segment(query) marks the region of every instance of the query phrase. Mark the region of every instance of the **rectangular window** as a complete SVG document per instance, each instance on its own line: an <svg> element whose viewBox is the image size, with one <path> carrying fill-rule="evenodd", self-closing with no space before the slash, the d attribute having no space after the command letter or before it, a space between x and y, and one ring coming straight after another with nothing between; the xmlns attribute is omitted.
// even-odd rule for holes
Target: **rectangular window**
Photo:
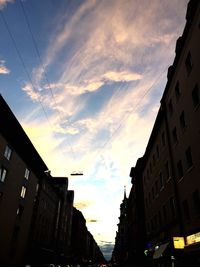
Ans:
<svg viewBox="0 0 200 267"><path fill-rule="evenodd" d="M11 148L7 145L4 152L4 155L7 160L10 160L12 152Z"/></svg>
<svg viewBox="0 0 200 267"><path fill-rule="evenodd" d="M198 85L196 84L192 91L192 98L194 107L198 106L200 103L200 94Z"/></svg>
<svg viewBox="0 0 200 267"><path fill-rule="evenodd" d="M185 220L189 221L190 219L190 215L189 206L187 200L184 200L182 205L183 207L183 212L185 219Z"/></svg>
<svg viewBox="0 0 200 267"><path fill-rule="evenodd" d="M181 94L180 89L179 82L177 82L175 87L175 91L176 99L178 100L179 99Z"/></svg>
<svg viewBox="0 0 200 267"><path fill-rule="evenodd" d="M23 198L25 198L26 192L26 188L27 187L23 186L22 187L20 196Z"/></svg>
<svg viewBox="0 0 200 267"><path fill-rule="evenodd" d="M16 213L17 213L17 217L20 218L21 218L23 213L24 207L21 205L19 205L19 206Z"/></svg>
<svg viewBox="0 0 200 267"><path fill-rule="evenodd" d="M0 170L0 181L3 182L5 181L7 174L7 170L3 167L1 167Z"/></svg>
<svg viewBox="0 0 200 267"><path fill-rule="evenodd" d="M184 111L183 110L179 118L180 122L180 125L182 129L185 129L186 126L185 117Z"/></svg>
<svg viewBox="0 0 200 267"><path fill-rule="evenodd" d="M185 62L187 72L189 75L191 71L193 66L191 53L189 52L188 52Z"/></svg>
<svg viewBox="0 0 200 267"><path fill-rule="evenodd" d="M188 169L192 167L193 166L193 162L192 157L191 149L192 148L188 147L185 153L186 158L187 166Z"/></svg>
<svg viewBox="0 0 200 267"><path fill-rule="evenodd" d="M172 136L174 144L176 144L178 140L177 135L176 127L175 126L172 132Z"/></svg>
<svg viewBox="0 0 200 267"><path fill-rule="evenodd" d="M30 172L29 169L26 168L25 171L24 177L28 180Z"/></svg>
<svg viewBox="0 0 200 267"><path fill-rule="evenodd" d="M183 176L183 169L181 160L179 161L178 161L177 165L178 179L180 180Z"/></svg>

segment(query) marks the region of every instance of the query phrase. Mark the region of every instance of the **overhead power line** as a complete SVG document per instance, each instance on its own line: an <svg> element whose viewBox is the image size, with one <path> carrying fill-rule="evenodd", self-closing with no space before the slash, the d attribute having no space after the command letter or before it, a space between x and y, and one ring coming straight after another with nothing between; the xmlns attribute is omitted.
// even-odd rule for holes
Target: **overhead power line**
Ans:
<svg viewBox="0 0 200 267"><path fill-rule="evenodd" d="M112 133L111 135L106 141L99 149L96 154L97 156L101 154L101 152L100 151L108 145L113 139L116 134L120 129L127 119L133 112L137 111L138 108L140 104L146 96L154 87L160 80L163 74L166 73L166 69L164 69L160 74L158 77L150 87L145 90L145 91L141 97L138 101L134 108L124 115L120 121L119 120L119 124L116 128Z"/></svg>
<svg viewBox="0 0 200 267"><path fill-rule="evenodd" d="M37 94L38 92L34 85L30 75L27 69L26 65L20 52L17 45L13 35L6 20L4 15L1 9L0 12L0 13L5 26L11 39L14 46L19 59L22 65L26 75L27 75L29 81L32 86L33 89ZM51 128L52 128L52 127L47 114L45 110L41 100L40 101L40 96L38 99L41 106L44 114Z"/></svg>
<svg viewBox="0 0 200 267"><path fill-rule="evenodd" d="M38 56L39 63L44 74L44 79L45 77L46 82L51 93L51 96L54 102L55 106L58 106L55 96L51 87L51 85L47 76L44 65L43 64L40 53L36 40L33 33L29 19L22 0L20 0L20 5L23 12L24 17L27 25L28 30L31 36L32 41L36 54L37 58ZM75 159L75 154L73 149L71 145L67 139L69 147L72 153L73 158ZM59 109L57 109L59 120L61 124L62 118L61 114L59 110Z"/></svg>

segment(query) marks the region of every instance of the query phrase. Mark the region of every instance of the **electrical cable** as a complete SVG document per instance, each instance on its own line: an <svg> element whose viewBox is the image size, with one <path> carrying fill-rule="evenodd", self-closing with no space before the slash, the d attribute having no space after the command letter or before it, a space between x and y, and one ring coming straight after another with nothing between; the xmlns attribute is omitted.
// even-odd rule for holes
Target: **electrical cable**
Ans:
<svg viewBox="0 0 200 267"><path fill-rule="evenodd" d="M39 51L37 43L32 30L28 17L27 13L26 11L22 0L20 0L20 5L23 12L24 17L26 22L29 33L30 33L34 48L35 48L36 54L39 60L39 62L41 66L46 81L49 89L51 93L51 96L54 102L55 106L58 106L55 96L53 92L49 81L46 73L45 68L42 62L41 56ZM70 143L68 141L68 144L72 153L73 158L75 159L75 154L73 149ZM58 108L57 110L60 122L62 121L61 114Z"/></svg>
<svg viewBox="0 0 200 267"><path fill-rule="evenodd" d="M3 14L2 10L0 10L0 13L5 26L12 41L15 48L17 54L20 60L25 72L32 87L35 92L38 93L38 92L35 87L32 80L26 67L26 65L20 52L17 45L15 40L12 34L8 24ZM46 118L49 124L51 129L52 129L52 126L50 122L47 114L45 110L41 100L40 97L38 99L43 111Z"/></svg>

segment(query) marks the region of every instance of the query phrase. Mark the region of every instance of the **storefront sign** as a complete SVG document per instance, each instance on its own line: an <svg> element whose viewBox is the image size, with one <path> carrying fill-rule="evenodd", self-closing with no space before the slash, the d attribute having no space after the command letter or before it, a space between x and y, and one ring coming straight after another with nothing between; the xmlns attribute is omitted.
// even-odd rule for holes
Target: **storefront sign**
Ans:
<svg viewBox="0 0 200 267"><path fill-rule="evenodd" d="M173 242L175 250L176 249L184 249L185 245L185 242L183 237L173 237Z"/></svg>
<svg viewBox="0 0 200 267"><path fill-rule="evenodd" d="M200 242L200 232L197 233L189 236L187 236L186 240L187 238L187 245L190 245L195 243Z"/></svg>

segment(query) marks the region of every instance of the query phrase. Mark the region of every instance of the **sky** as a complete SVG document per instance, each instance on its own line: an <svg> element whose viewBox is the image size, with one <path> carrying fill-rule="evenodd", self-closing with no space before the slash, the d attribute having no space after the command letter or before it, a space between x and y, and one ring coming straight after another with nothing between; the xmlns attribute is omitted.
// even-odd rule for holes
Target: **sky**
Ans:
<svg viewBox="0 0 200 267"><path fill-rule="evenodd" d="M65 176L69 178L69 189L75 191L74 205L82 212L86 220L88 229L94 237L107 259L109 259L113 248L120 214L119 208L124 196L124 185L128 197L131 186L130 169L144 153L160 103L167 79L167 69L173 62L175 55L175 47L176 41L183 31L185 23L185 17L188 0L68 0L0 0L0 92L8 104L49 169L53 176ZM83 176L71 176L75 172L82 172Z"/></svg>

